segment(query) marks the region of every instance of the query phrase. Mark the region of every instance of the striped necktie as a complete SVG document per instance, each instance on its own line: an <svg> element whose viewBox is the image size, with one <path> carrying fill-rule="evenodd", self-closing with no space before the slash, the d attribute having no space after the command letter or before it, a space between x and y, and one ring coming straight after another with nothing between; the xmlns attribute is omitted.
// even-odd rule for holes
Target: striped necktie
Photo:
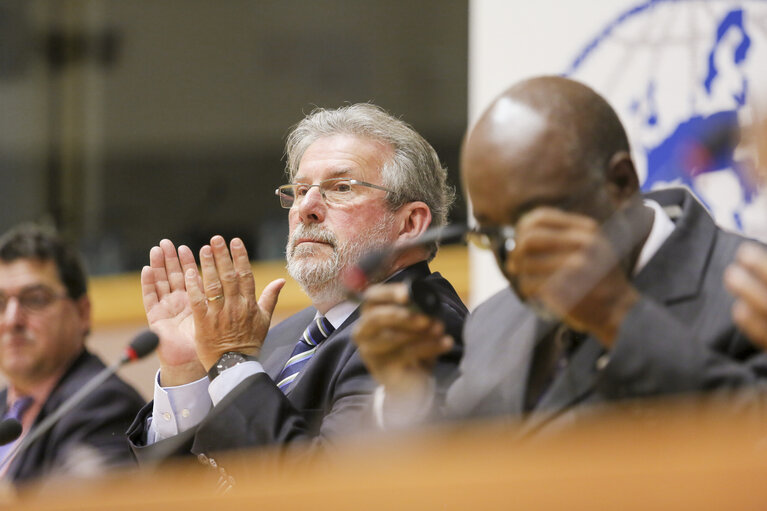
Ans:
<svg viewBox="0 0 767 511"><path fill-rule="evenodd" d="M324 317L319 317L314 319L305 330L301 338L296 345L291 355L277 379L277 385L282 391L286 393L291 384L298 376L302 369L312 357L320 344L331 335L334 330L333 325Z"/></svg>
<svg viewBox="0 0 767 511"><path fill-rule="evenodd" d="M27 396L20 397L14 401L3 416L2 420L11 418L21 422L24 414L34 401L33 397ZM0 461L4 460L7 455L9 454L16 442L16 440L0 447Z"/></svg>

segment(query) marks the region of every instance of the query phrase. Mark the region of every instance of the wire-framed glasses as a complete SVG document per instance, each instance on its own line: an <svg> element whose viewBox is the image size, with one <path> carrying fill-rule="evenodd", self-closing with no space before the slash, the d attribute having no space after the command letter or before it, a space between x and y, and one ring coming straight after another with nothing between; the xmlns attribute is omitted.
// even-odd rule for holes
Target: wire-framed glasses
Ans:
<svg viewBox="0 0 767 511"><path fill-rule="evenodd" d="M514 250L516 244L515 239L516 232L514 227L509 225L500 225L502 226L484 227L477 227L466 232L465 239L469 242L480 248L490 250L494 253L501 265L505 264L508 253Z"/></svg>
<svg viewBox="0 0 767 511"><path fill-rule="evenodd" d="M317 187L322 197L326 203L333 204L344 204L356 197L359 187L366 187L393 193L393 191L384 187L374 184L354 179L346 178L332 178L321 181L316 184L297 183L282 185L275 190L275 194L279 197L281 207L289 210L293 205L299 203L309 192L312 187Z"/></svg>
<svg viewBox="0 0 767 511"><path fill-rule="evenodd" d="M9 295L4 292L0 291L0 313L5 312L11 298L16 298L21 308L29 312L39 312L45 309L57 300L69 297L66 293L59 293L45 286L39 285L38 286L28 287L23 289L15 295Z"/></svg>

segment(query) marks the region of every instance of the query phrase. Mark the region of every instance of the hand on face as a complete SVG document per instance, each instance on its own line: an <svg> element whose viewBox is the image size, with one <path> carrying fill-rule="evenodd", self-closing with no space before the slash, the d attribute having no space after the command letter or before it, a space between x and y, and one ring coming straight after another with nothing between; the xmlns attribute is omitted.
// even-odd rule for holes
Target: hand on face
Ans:
<svg viewBox="0 0 767 511"><path fill-rule="evenodd" d="M548 207L539 207L523 216L516 226L516 248L508 254L505 270L515 284L515 288L522 298L539 304L559 317L573 329L591 333L607 346L611 345L628 310L640 297L630 282L618 256L597 221L589 217Z"/></svg>
<svg viewBox="0 0 767 511"><path fill-rule="evenodd" d="M387 394L404 394L423 389L430 376L431 369L438 356L450 350L453 344L452 338L444 333L444 326L442 322L417 311L411 306L406 285L402 283L374 285L365 292L360 318L353 332L353 340L358 347L361 358L370 372L377 381L386 387Z"/></svg>
<svg viewBox="0 0 767 511"><path fill-rule="evenodd" d="M733 322L754 342L767 349L767 249L753 243L744 243L738 250L734 261L727 269L724 276L724 281L728 290L736 297L736 301L732 308Z"/></svg>
<svg viewBox="0 0 767 511"><path fill-rule="evenodd" d="M207 372L224 352L234 351L257 357L263 344L279 294L285 282L282 278L268 283L257 302L255 295L255 283L247 253L242 241L236 238L231 241L231 255L222 236L214 236L209 244L200 249L201 277L196 267L185 267L184 279L194 322L196 354Z"/></svg>

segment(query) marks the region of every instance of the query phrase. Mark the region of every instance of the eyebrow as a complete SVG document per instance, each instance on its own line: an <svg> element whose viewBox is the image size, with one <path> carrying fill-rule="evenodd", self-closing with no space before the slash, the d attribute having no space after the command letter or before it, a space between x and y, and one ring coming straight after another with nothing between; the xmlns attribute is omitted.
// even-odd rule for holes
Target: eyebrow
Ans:
<svg viewBox="0 0 767 511"><path fill-rule="evenodd" d="M351 175L353 170L349 168L340 168L330 172L329 176L321 180L322 181L329 179L344 177L353 178ZM302 180L307 179L299 175L293 177L293 182L298 182Z"/></svg>
<svg viewBox="0 0 767 511"><path fill-rule="evenodd" d="M32 284L24 286L19 289L18 293L22 293L30 291L42 290L55 292L55 289L43 283L38 283L36 284ZM8 290L4 289L0 289L0 294L6 294Z"/></svg>

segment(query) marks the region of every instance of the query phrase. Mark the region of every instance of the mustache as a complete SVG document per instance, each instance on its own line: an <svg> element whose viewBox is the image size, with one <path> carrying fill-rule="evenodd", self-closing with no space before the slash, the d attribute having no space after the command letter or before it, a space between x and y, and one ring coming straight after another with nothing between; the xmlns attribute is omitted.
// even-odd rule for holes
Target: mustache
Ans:
<svg viewBox="0 0 767 511"><path fill-rule="evenodd" d="M26 343L34 341L34 337L24 328L11 328L3 334L0 338L0 342L7 343L5 342L10 342L13 340L21 340Z"/></svg>
<svg viewBox="0 0 767 511"><path fill-rule="evenodd" d="M332 249L336 249L337 243L337 239L331 231L316 224L307 225L305 224L299 224L290 236L288 244L288 253L292 254L296 247L297 241L302 238L308 238L331 245Z"/></svg>

